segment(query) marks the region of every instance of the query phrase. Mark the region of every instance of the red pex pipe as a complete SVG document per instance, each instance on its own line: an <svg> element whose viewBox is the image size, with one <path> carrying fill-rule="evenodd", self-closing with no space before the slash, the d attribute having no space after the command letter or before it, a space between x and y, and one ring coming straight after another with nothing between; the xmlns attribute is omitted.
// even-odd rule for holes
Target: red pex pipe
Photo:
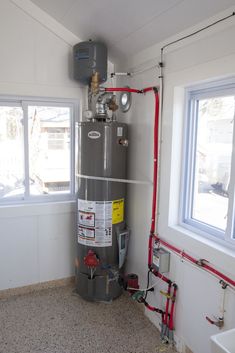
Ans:
<svg viewBox="0 0 235 353"><path fill-rule="evenodd" d="M105 91L108 92L123 92L138 93L143 93L143 91L141 90L129 88L128 87L126 88L105 88Z"/></svg>
<svg viewBox="0 0 235 353"><path fill-rule="evenodd" d="M152 218L150 232L152 234L154 234L155 230L156 218L157 196L157 186L158 166L158 143L154 143L154 155L153 176L153 187L152 208ZM155 92L155 109L154 130L154 141L158 141L159 127L159 97L158 92Z"/></svg>
<svg viewBox="0 0 235 353"><path fill-rule="evenodd" d="M156 90L155 87L149 87L142 89L142 93L146 93L151 91L155 91Z"/></svg>
<svg viewBox="0 0 235 353"><path fill-rule="evenodd" d="M161 243L164 246L175 252L181 256L181 257L185 258L191 262L195 264L199 263L198 262L198 260L193 257L189 255L183 251L172 245L165 241L161 239L157 236L154 236L154 239Z"/></svg>
<svg viewBox="0 0 235 353"><path fill-rule="evenodd" d="M168 324L169 330L174 330L174 310L176 298L177 286L176 284L173 284L174 290L173 289L172 301L171 306L170 313L169 326Z"/></svg>
<svg viewBox="0 0 235 353"><path fill-rule="evenodd" d="M149 237L148 246L148 266L149 270L151 268L152 260L152 251L153 243L152 245L153 239L153 234L150 233Z"/></svg>
<svg viewBox="0 0 235 353"><path fill-rule="evenodd" d="M170 301L171 287L171 283L168 283L168 287L167 296L168 294L166 301L166 306L164 320L164 324L167 325L168 317L169 307Z"/></svg>
<svg viewBox="0 0 235 353"><path fill-rule="evenodd" d="M158 277L164 281L164 282L168 284L173 282L165 276L160 273L154 269L152 268L151 267L151 272L157 277Z"/></svg>
<svg viewBox="0 0 235 353"><path fill-rule="evenodd" d="M156 223L156 219L157 197L157 187L158 165L158 143L154 143L154 155L153 176L153 186L152 207L151 223L148 250L148 266L150 267L152 263L152 254L153 238L155 230ZM152 87L148 87L148 88L143 89L143 93L145 93L150 91L154 91L155 99L155 103L154 134L154 141L158 141L159 127L159 97L158 93L156 89Z"/></svg>
<svg viewBox="0 0 235 353"><path fill-rule="evenodd" d="M152 306L146 302L147 301L143 298L142 297L141 301L145 306L147 309L153 312L157 312L157 313L161 314L162 320L163 323L164 313L162 310Z"/></svg>

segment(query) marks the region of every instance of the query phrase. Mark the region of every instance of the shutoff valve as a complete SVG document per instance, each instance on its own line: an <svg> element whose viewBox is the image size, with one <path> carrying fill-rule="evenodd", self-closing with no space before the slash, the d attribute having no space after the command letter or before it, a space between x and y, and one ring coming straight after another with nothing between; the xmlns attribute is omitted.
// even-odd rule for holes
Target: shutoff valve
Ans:
<svg viewBox="0 0 235 353"><path fill-rule="evenodd" d="M98 258L93 250L89 250L87 254L84 258L84 264L89 268L96 268L100 263L100 262Z"/></svg>

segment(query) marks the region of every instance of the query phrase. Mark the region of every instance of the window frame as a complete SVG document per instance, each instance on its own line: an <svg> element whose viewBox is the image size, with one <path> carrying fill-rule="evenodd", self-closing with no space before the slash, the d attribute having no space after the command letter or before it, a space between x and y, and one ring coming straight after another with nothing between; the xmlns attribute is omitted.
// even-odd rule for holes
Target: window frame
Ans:
<svg viewBox="0 0 235 353"><path fill-rule="evenodd" d="M75 165L75 152L76 148L75 133L75 128L76 124L79 120L79 104L78 100L65 98L35 97L27 96L10 96L0 95L0 106L8 106L21 107L23 114L23 143L24 149L23 153L24 159L25 189L24 196L13 196L7 199L0 199L0 207L7 205L20 205L32 203L45 203L50 202L73 201L75 200L76 190ZM61 194L35 195L30 195L29 165L29 149L28 126L28 107L33 105L37 106L56 107L65 107L70 109L70 166L69 164L70 172L70 187L69 191Z"/></svg>
<svg viewBox="0 0 235 353"><path fill-rule="evenodd" d="M227 225L226 230L224 231L192 218L193 196L194 189L196 149L198 121L198 110L199 100L217 97L226 96L230 94L235 96L235 77L228 78L230 79L219 80L198 85L187 87L185 90L185 110L183 138L183 152L182 173L181 192L179 212L179 221L180 225L187 229L204 237L230 247L235 248L235 160L235 122L233 125L233 146L231 158L231 166L229 192L228 204Z"/></svg>

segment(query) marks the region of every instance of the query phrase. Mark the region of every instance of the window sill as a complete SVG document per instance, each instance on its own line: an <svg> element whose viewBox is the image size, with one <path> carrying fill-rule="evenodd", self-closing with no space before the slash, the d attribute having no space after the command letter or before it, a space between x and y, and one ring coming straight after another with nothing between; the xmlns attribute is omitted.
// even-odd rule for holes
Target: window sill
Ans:
<svg viewBox="0 0 235 353"><path fill-rule="evenodd" d="M17 204L19 205L14 204L10 205L1 205L0 208L0 218L6 218L21 217L34 216L48 214L53 214L68 213L75 212L76 201L75 200L72 200L68 201L59 201L53 202L37 203Z"/></svg>

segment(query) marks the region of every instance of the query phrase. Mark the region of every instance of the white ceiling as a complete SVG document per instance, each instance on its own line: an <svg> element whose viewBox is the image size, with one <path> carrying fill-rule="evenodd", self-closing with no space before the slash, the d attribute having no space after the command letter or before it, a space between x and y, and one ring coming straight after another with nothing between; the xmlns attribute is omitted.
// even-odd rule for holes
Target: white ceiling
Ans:
<svg viewBox="0 0 235 353"><path fill-rule="evenodd" d="M235 0L30 0L53 17L82 40L95 39L105 41L113 55L132 55L179 32L204 20L209 17L234 5L235 5Z"/></svg>

